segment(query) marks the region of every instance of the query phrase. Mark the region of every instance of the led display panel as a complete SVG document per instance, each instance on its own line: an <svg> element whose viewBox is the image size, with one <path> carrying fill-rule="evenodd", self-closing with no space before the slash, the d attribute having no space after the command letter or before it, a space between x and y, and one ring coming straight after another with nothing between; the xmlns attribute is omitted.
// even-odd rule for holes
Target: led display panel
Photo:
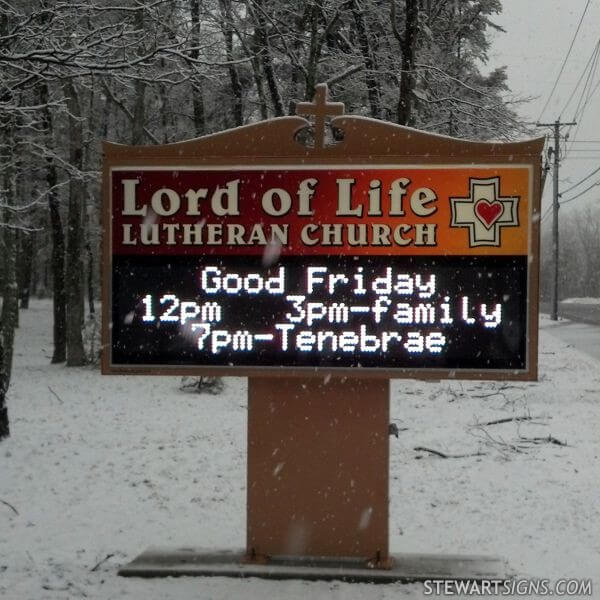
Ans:
<svg viewBox="0 0 600 600"><path fill-rule="evenodd" d="M367 372L385 371L388 376L433 372L454 377L462 372L520 374L529 371L531 228L531 167L521 165L359 166L322 165L307 167L115 167L110 169L110 259L108 288L111 296L108 369L209 369L213 371L282 369L309 370L363 369Z"/></svg>

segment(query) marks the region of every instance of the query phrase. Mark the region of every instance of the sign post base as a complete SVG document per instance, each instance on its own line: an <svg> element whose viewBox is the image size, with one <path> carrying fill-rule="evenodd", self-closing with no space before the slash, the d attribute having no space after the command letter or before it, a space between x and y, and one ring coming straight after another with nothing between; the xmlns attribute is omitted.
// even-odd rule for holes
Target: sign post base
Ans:
<svg viewBox="0 0 600 600"><path fill-rule="evenodd" d="M119 570L119 575L129 577L217 576L222 577L258 577L272 579L335 580L370 583L407 583L431 580L465 580L474 581L487 580L502 581L507 579L506 564L502 559L493 557L462 555L408 554L395 554L390 557L390 569L370 569L360 560L354 559L281 557L272 559L266 564L248 564L245 560L245 551L219 551L188 548L180 549L150 548Z"/></svg>
<svg viewBox="0 0 600 600"><path fill-rule="evenodd" d="M264 561L266 557L338 557L360 559L378 568L387 568L388 557L389 380L357 378L283 378L253 377L249 379L248 404L247 558L251 562Z"/></svg>

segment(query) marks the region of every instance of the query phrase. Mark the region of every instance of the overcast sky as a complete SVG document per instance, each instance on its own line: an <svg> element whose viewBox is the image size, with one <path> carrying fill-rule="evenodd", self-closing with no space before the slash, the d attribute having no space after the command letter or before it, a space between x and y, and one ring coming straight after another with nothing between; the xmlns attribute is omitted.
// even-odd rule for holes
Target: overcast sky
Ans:
<svg viewBox="0 0 600 600"><path fill-rule="evenodd" d="M529 121L536 121L551 91L588 0L503 0L504 12L492 20L504 28L507 32L494 34L488 67L507 65L508 83L513 91L522 97L534 97L530 103L519 108L520 114ZM579 79L600 37L600 0L591 0L567 63L554 93L541 118L541 122L552 122L559 117ZM564 190L584 177L600 165L600 144L579 143L572 146L578 150L569 153L560 168L560 189ZM600 140L600 89L597 88L579 122L579 127L562 130L576 140ZM594 203L600 206L600 185L577 200L563 206L565 212ZM581 85L562 115L560 120L571 121L582 91ZM552 185L550 172L543 200L543 212L551 201ZM570 197L600 179L599 173L564 197ZM600 79L600 64L596 71L592 89ZM546 219L543 226L548 226L550 219Z"/></svg>

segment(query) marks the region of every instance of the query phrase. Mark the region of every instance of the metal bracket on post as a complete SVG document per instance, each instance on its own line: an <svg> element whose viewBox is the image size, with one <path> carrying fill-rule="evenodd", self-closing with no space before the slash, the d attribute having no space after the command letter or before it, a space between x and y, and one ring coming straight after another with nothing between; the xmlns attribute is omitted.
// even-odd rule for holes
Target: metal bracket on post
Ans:
<svg viewBox="0 0 600 600"><path fill-rule="evenodd" d="M374 569L387 570L391 570L394 564L394 559L389 555L384 558L378 549L374 558L368 560L366 563L367 568Z"/></svg>
<svg viewBox="0 0 600 600"><path fill-rule="evenodd" d="M254 547L251 547L246 553L242 561L242 564L265 565L269 564L270 557L266 555L257 553Z"/></svg>

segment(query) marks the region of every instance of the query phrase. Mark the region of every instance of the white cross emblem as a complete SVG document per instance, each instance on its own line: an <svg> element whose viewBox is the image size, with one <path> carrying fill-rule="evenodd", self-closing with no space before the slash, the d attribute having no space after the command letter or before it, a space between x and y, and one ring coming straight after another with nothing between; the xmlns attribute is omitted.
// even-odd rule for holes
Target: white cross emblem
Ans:
<svg viewBox="0 0 600 600"><path fill-rule="evenodd" d="M519 197L501 197L499 192L500 182L499 176L485 179L469 178L470 196L466 198L450 198L452 215L450 227L467 227L469 231L469 241L470 247L479 246L500 246L501 227L514 227L519 225L518 216L518 209Z"/></svg>

